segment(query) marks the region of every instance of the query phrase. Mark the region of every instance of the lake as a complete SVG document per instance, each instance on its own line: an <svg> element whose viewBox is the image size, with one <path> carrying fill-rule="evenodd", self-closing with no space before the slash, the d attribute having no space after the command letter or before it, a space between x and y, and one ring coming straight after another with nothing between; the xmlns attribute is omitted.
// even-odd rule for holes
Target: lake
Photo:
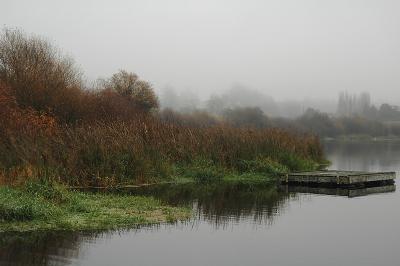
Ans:
<svg viewBox="0 0 400 266"><path fill-rule="evenodd" d="M313 191L306 192L282 186L279 190L267 185L247 185L243 184L209 185L186 184L178 187L162 186L150 190L136 192L141 194L155 193L163 200L171 204L192 206L194 211L193 217L190 221L117 231L84 233L56 232L0 235L0 265L147 265L151 266L208 265L302 265L306 266L319 265L350 265L354 266L399 265L400 261L400 212L396 210L400 207L400 194L390 187L385 194L361 191L357 194L350 194L347 190ZM400 142L339 142L331 141L324 144L327 156L332 163L329 169L378 171L400 171Z"/></svg>

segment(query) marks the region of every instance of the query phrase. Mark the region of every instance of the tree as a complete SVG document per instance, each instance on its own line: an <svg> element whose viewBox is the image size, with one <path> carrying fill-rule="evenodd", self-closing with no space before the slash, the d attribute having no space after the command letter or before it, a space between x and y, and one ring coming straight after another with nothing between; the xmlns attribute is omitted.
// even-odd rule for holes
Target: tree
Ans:
<svg viewBox="0 0 400 266"><path fill-rule="evenodd" d="M239 107L232 109L225 109L222 115L225 121L231 124L236 127L248 127L263 128L267 127L269 123L268 118L259 107Z"/></svg>
<svg viewBox="0 0 400 266"><path fill-rule="evenodd" d="M82 84L81 73L75 66L73 61L69 58L61 54L58 49L45 40L39 37L26 35L24 32L17 30L4 29L0 36L0 81L10 87L18 105L24 108L32 108L38 111L51 112L63 120L68 121L73 120L76 116L76 110L75 106L80 93Z"/></svg>
<svg viewBox="0 0 400 266"><path fill-rule="evenodd" d="M398 107L390 105L386 103L385 103L381 105L379 111L379 116L381 120L388 121L396 121L400 120L400 112L398 109Z"/></svg>
<svg viewBox="0 0 400 266"><path fill-rule="evenodd" d="M326 113L322 113L318 111L311 108L308 108L304 114L297 119L298 122L302 125L308 130L313 132L321 136L329 136L331 137L336 135L337 133L335 126L333 122Z"/></svg>
<svg viewBox="0 0 400 266"><path fill-rule="evenodd" d="M177 110L178 109L180 105L179 96L174 89L175 88L169 87L167 87L162 90L162 91L160 99L160 104L162 108L169 108L175 110Z"/></svg>
<svg viewBox="0 0 400 266"><path fill-rule="evenodd" d="M220 114L223 110L225 106L225 103L221 97L217 95L211 95L209 99L206 103L206 107L208 111L214 114Z"/></svg>
<svg viewBox="0 0 400 266"><path fill-rule="evenodd" d="M113 74L109 80L104 81L105 88L113 90L123 97L127 97L132 100L135 105L142 110L148 112L153 109L158 109L159 105L158 99L150 83L139 79L135 73L128 72L124 70L121 70L117 73Z"/></svg>

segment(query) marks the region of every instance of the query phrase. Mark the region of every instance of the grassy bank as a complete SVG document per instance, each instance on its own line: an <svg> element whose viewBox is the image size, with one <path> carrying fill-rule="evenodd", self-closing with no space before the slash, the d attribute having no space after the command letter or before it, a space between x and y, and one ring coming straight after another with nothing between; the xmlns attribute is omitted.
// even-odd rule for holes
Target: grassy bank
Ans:
<svg viewBox="0 0 400 266"><path fill-rule="evenodd" d="M67 191L64 187L53 184L45 184L38 182L31 182L22 187L18 188L4 187L0 187L0 232L9 231L63 230L87 230L112 229L132 226L165 222L172 222L190 217L191 213L189 209L172 207L166 206L159 201L149 197L96 193L87 193L72 191Z"/></svg>
<svg viewBox="0 0 400 266"><path fill-rule="evenodd" d="M17 231L21 232L43 230L89 230L112 229L164 222L170 222L190 218L191 212L188 208L168 206L161 202L148 195L134 196L121 193L112 193L104 192L100 193L72 191L49 177L30 181L25 181L23 185L0 187L0 232ZM230 185L236 187L242 185L248 186L259 185L267 186L270 190L275 188L277 174L291 171L289 167L306 170L313 170L319 165L311 160L294 157L284 165L268 158L260 158L253 160L241 160L237 168L228 168L219 166L208 160L195 160L189 164L176 166L172 169L174 174L155 183L173 183L170 189L176 188L183 184L187 189L187 185L193 190L190 194L197 194L195 187L200 188L225 188ZM124 186L124 182L116 184L104 184L108 188ZM150 186L150 191L160 186Z"/></svg>
<svg viewBox="0 0 400 266"><path fill-rule="evenodd" d="M316 170L324 161L318 163L313 160L299 157L300 156L288 156L279 160L274 160L269 157L262 157L250 160L239 160L235 168L225 168L215 164L210 160L196 160L188 165L181 165L174 168L175 175L172 180L179 183L186 182L197 182L202 183L219 181L223 182L266 183L272 183L276 182L278 175L281 174L296 170Z"/></svg>

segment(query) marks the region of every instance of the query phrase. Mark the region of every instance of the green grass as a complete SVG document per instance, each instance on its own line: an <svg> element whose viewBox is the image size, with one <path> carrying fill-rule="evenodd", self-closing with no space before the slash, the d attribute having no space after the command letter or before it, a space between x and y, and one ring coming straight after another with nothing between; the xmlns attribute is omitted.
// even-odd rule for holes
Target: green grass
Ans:
<svg viewBox="0 0 400 266"><path fill-rule="evenodd" d="M261 157L254 160L241 160L237 163L237 167L228 169L220 166L218 166L209 160L201 159L195 160L193 164L175 167L175 175L172 179L177 183L197 182L199 183L222 182L258 183L273 183L277 181L277 177L281 174L290 172L291 171L306 171L317 170L320 166L320 164L308 159L301 158L292 154L282 154L279 161ZM322 162L327 163L327 161Z"/></svg>
<svg viewBox="0 0 400 266"><path fill-rule="evenodd" d="M31 183L22 188L0 187L0 194L0 232L11 231L62 230L89 230L112 229L137 225L149 224L165 222L171 222L190 217L190 210L185 208L178 208L166 206L159 201L151 197L98 193L87 193L72 191L68 191L59 185L34 183Z"/></svg>

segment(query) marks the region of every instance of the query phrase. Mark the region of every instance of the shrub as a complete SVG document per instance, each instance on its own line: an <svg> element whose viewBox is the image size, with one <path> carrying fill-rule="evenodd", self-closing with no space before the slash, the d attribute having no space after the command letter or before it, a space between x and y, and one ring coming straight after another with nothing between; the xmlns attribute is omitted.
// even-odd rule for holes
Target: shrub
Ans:
<svg viewBox="0 0 400 266"><path fill-rule="evenodd" d="M283 152L280 157L280 161L292 171L309 170L316 170L318 166L318 164L312 160L308 160L297 155L292 153L287 152Z"/></svg>
<svg viewBox="0 0 400 266"><path fill-rule="evenodd" d="M116 91L120 95L125 97L131 101L131 104L135 105L139 109L148 112L153 109L157 109L159 106L158 98L157 98L151 85L147 82L139 79L137 75L123 70L121 70L117 73L113 74L111 78L107 80L103 81L103 85L106 89L110 89Z"/></svg>
<svg viewBox="0 0 400 266"><path fill-rule="evenodd" d="M205 159L195 159L192 164L188 166L185 166L184 169L185 169L183 174L189 177L191 177L198 182L208 182L221 180L223 177L223 169L221 168L216 167L216 166L212 161Z"/></svg>
<svg viewBox="0 0 400 266"><path fill-rule="evenodd" d="M276 175L277 174L288 172L288 168L284 165L278 162L274 161L269 158L258 158L254 160L240 160L238 164L238 170L243 173L250 172L268 174Z"/></svg>
<svg viewBox="0 0 400 266"><path fill-rule="evenodd" d="M20 107L27 108L32 108L37 111L44 112L51 112L55 114L64 121L68 122L77 118L79 109L77 105L81 90L81 73L75 66L71 59L61 54L58 49L42 38L34 36L29 36L18 30L5 29L0 36L0 80L12 89L16 101Z"/></svg>

